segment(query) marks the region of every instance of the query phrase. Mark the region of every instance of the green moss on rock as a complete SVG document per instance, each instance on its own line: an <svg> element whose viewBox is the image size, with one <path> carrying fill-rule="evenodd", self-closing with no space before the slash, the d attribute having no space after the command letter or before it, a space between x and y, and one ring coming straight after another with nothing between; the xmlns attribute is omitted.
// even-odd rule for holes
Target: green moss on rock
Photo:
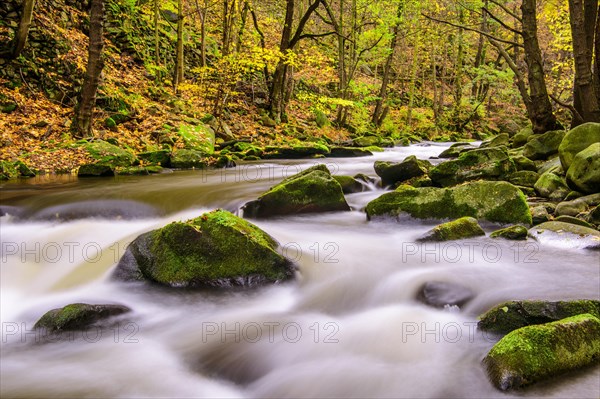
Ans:
<svg viewBox="0 0 600 399"><path fill-rule="evenodd" d="M511 301L500 304L491 309L481 316L477 326L481 330L504 334L525 326L547 323L584 313L588 313L600 318L600 301L596 300L550 301L536 300L525 300L523 301Z"/></svg>
<svg viewBox="0 0 600 399"><path fill-rule="evenodd" d="M550 323L524 327L511 332L500 340L489 352L483 361L491 381L499 390L505 390L522 387L573 370L592 364L597 364L600 359L600 320L595 316L588 314L582 314Z"/></svg>
<svg viewBox="0 0 600 399"><path fill-rule="evenodd" d="M38 320L34 326L37 329L43 329L49 333L56 333L64 331L69 331L82 330L101 320L122 314L131 311L128 307L120 305L93 305L81 303L74 303L66 306L62 308L54 309L47 312Z"/></svg>
<svg viewBox="0 0 600 399"><path fill-rule="evenodd" d="M170 167L170 151L164 150L159 150L157 151L152 151L144 152L137 154L138 158L143 161L147 163L159 165L165 167Z"/></svg>
<svg viewBox="0 0 600 399"><path fill-rule="evenodd" d="M346 194L361 192L363 191L364 187L360 182L351 176L337 175L332 177L341 185L343 193Z"/></svg>
<svg viewBox="0 0 600 399"><path fill-rule="evenodd" d="M173 168L185 169L189 169L193 168L202 169L206 168L208 164L205 153L196 150L184 149L174 150L171 155L171 159L170 163Z"/></svg>
<svg viewBox="0 0 600 399"><path fill-rule="evenodd" d="M554 219L556 222L560 222L569 223L589 228L593 229L595 227L594 226L584 220L572 216L562 215L560 216L559 216Z"/></svg>
<svg viewBox="0 0 600 399"><path fill-rule="evenodd" d="M532 171L523 170L512 173L508 179L508 181L511 183L518 186L530 187L533 188L535 184L540 177L538 173Z"/></svg>
<svg viewBox="0 0 600 399"><path fill-rule="evenodd" d="M353 146L357 147L361 147L380 146L381 144L381 139L377 136L362 136L354 139L353 140Z"/></svg>
<svg viewBox="0 0 600 399"><path fill-rule="evenodd" d="M429 174L433 182L444 187L458 184L464 182L482 179L489 180L505 180L508 176L516 171L516 166L508 154L506 147L494 147L467 151L460 154L457 159L440 163L430 170Z"/></svg>
<svg viewBox="0 0 600 399"><path fill-rule="evenodd" d="M354 157L373 156L372 152L364 148L348 147L332 147L329 154L326 155L329 157Z"/></svg>
<svg viewBox="0 0 600 399"><path fill-rule="evenodd" d="M108 165L96 163L94 164L85 164L80 166L78 170L78 177L98 177L115 176L115 168Z"/></svg>
<svg viewBox="0 0 600 399"><path fill-rule="evenodd" d="M565 136L560 144L558 151L559 153L560 161L564 170L568 170L573 160L577 154L595 143L600 143L600 123L594 123L590 122L578 126L570 130Z"/></svg>
<svg viewBox="0 0 600 399"><path fill-rule="evenodd" d="M591 194L600 192L600 142L591 145L575 155L567 172L566 177L568 185L577 190L583 193Z"/></svg>
<svg viewBox="0 0 600 399"><path fill-rule="evenodd" d="M417 241L425 242L432 241L443 241L456 240L486 235L485 233L474 218L470 217L463 217L453 221L441 224L424 234L424 236L420 237Z"/></svg>
<svg viewBox="0 0 600 399"><path fill-rule="evenodd" d="M566 196L571 190L567 185L564 179L557 175L551 172L546 172L541 175L534 185L534 188L537 194L543 197L548 198L552 200L559 201L563 200Z"/></svg>
<svg viewBox="0 0 600 399"><path fill-rule="evenodd" d="M19 174L18 170L12 162L2 160L1 162L0 160L0 180L7 180L15 178L17 178Z"/></svg>
<svg viewBox="0 0 600 399"><path fill-rule="evenodd" d="M401 163L396 163L384 161L376 161L374 164L374 169L377 175L381 177L383 186L388 186L396 183L405 181L415 177L426 175L429 170L432 166L428 161L419 160L413 155L406 158Z"/></svg>
<svg viewBox="0 0 600 399"><path fill-rule="evenodd" d="M528 140L523 149L523 155L532 160L539 160L546 159L550 156L558 153L559 146L565 135L565 131L558 130L556 131L550 131L541 135L534 135Z"/></svg>
<svg viewBox="0 0 600 399"><path fill-rule="evenodd" d="M510 240L527 240L528 229L523 226L519 225L515 225L494 231L490 235L491 238L502 238Z"/></svg>
<svg viewBox="0 0 600 399"><path fill-rule="evenodd" d="M180 139L183 143L185 149L194 150L203 153L205 157L214 153L215 134L213 130L210 126L204 124L192 125L183 124L178 127L177 133Z"/></svg>
<svg viewBox="0 0 600 399"><path fill-rule="evenodd" d="M118 166L124 167L133 165L138 160L133 153L127 150L118 147L105 141L98 140L85 144L84 147L90 156L96 160L96 164L108 165L114 168Z"/></svg>
<svg viewBox="0 0 600 399"><path fill-rule="evenodd" d="M263 194L257 200L247 203L244 207L244 214L256 218L264 218L289 214L312 213L335 211L346 211L350 209L344 197L341 185L333 178L325 165L316 165L286 179Z"/></svg>
<svg viewBox="0 0 600 399"><path fill-rule="evenodd" d="M515 164L517 171L521 171L525 170L530 171L537 172L537 167L534 161L531 160L521 155L519 155L511 157L513 161Z"/></svg>
<svg viewBox="0 0 600 399"><path fill-rule="evenodd" d="M531 215L524 195L519 189L507 182L495 182L479 181L464 184L460 186L442 189L429 187L415 188L405 185L398 187L396 191L384 194L367 205L366 212L369 219L377 217L399 217L403 214L422 219L438 219L457 218L469 216L482 220L503 223L521 223L527 225L531 225Z"/></svg>
<svg viewBox="0 0 600 399"><path fill-rule="evenodd" d="M127 249L126 253L118 264L114 277L120 280L147 280L171 287L207 287L251 286L282 281L293 277L293 267L291 262L276 252L277 242L270 236L256 226L226 211L217 210L185 222L174 222L162 228L139 236Z"/></svg>

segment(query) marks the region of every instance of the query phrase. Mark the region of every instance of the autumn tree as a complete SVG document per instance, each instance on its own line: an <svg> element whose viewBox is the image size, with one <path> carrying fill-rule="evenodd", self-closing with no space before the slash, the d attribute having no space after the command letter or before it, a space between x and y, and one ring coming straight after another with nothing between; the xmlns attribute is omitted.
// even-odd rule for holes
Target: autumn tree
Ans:
<svg viewBox="0 0 600 399"><path fill-rule="evenodd" d="M35 0L24 0L22 3L23 5L18 27L17 31L11 43L9 48L0 52L0 57L4 58L13 59L17 58L23 50L26 44L30 27L32 23L34 7L36 2Z"/></svg>
<svg viewBox="0 0 600 399"><path fill-rule="evenodd" d="M89 137L93 135L92 124L97 91L104 62L102 55L104 46L103 37L105 10L104 0L91 0L88 57L87 67L78 107L76 114L75 129L77 137Z"/></svg>

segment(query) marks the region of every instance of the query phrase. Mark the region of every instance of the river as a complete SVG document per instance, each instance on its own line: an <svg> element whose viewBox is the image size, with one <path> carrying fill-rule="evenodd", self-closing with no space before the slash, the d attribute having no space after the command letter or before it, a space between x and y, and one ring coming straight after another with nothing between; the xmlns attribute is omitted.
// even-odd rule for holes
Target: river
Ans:
<svg viewBox="0 0 600 399"><path fill-rule="evenodd" d="M249 291L223 292L180 291L113 282L109 276L129 242L142 233L176 220L186 220L218 207L238 213L241 206L287 176L315 164L317 160L254 162L223 170L183 171L152 176L78 179L74 176L42 177L0 184L0 205L13 207L1 220L2 265L0 271L2 339L1 397L125 397L247 397L388 397L392 398L509 397L600 397L600 367L594 367L513 393L500 393L489 383L480 361L499 338L476 330L477 315L506 300L527 299L559 300L600 297L599 253L554 243L518 242L480 238L444 243L415 244L414 240L434 225L435 221L367 221L362 207L385 191L372 185L365 192L346 195L353 211L288 217L254 222L280 242L282 251L299 264L298 278L293 282ZM43 344L32 326L45 311L75 302L124 304L134 310L105 329L92 329L57 342ZM364 173L374 177L374 160L401 160L412 153L422 160L440 154L449 144L427 143L390 149L371 157L318 160L336 174ZM415 298L426 282L450 282L471 291L474 297L460 308L455 306L438 309L422 304ZM498 226L484 225L487 233Z"/></svg>

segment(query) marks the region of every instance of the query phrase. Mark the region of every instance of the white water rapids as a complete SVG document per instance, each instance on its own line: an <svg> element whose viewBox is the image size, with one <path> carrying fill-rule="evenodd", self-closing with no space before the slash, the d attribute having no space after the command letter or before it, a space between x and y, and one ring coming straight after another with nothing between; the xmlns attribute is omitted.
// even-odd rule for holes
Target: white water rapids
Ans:
<svg viewBox="0 0 600 399"><path fill-rule="evenodd" d="M146 285L117 283L108 278L129 242L142 233L219 207L234 211L282 179L316 163L317 159L248 164L225 170L177 172L163 175L101 179L45 178L1 184L0 205L14 206L14 215L0 217L1 267L0 271L2 339L0 393L2 397L85 397L89 398L202 397L321 397L387 397L391 398L508 397L600 398L600 367L594 367L508 394L496 390L488 381L480 362L499 337L480 333L476 328L477 316L502 301L520 299L559 300L600 297L599 252L542 243L493 240L486 237L447 243L414 244L415 239L436 224L432 221L367 222L362 207L384 192L380 188L346 196L354 211L289 217L253 222L280 241L283 252L299 264L298 278L294 282L242 292L209 292L166 290ZM104 330L92 329L61 342L41 343L32 325L48 310L74 303L120 303L133 309ZM373 174L374 160L401 160L412 153L422 160L439 154L447 145L433 144L391 149L367 158L322 159L335 174ZM448 282L469 288L475 296L461 308L436 309L416 301L418 292L426 282ZM75 216L59 221L53 214L68 214L70 209ZM116 221L111 213L116 208L126 214ZM488 233L498 226L484 225Z"/></svg>

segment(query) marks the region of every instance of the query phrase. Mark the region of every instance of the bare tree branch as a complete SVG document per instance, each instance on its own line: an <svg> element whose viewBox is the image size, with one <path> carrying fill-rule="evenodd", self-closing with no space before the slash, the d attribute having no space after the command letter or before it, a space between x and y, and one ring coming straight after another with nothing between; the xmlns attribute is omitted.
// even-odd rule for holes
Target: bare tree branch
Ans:
<svg viewBox="0 0 600 399"><path fill-rule="evenodd" d="M498 22L501 26L510 31L514 33L522 36L522 32L508 25L502 21L497 17L490 12L487 8L483 7L482 6L482 10L488 14L492 19Z"/></svg>

